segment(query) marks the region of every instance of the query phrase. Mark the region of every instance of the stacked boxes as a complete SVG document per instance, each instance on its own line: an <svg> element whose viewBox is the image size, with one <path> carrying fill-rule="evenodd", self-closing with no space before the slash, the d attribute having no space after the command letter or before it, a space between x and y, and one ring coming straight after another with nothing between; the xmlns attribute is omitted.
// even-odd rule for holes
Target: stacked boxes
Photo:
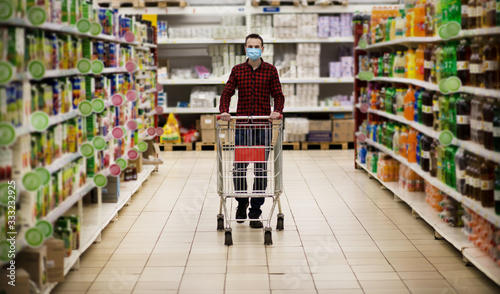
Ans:
<svg viewBox="0 0 500 294"><path fill-rule="evenodd" d="M309 132L307 137L307 141L312 142L331 142L332 140L332 121L330 120L309 120Z"/></svg>
<svg viewBox="0 0 500 294"><path fill-rule="evenodd" d="M273 17L274 29L273 33L275 38L297 38L297 14L274 14Z"/></svg>
<svg viewBox="0 0 500 294"><path fill-rule="evenodd" d="M213 108L214 106L215 99L217 95L217 88L214 86L208 86L204 87L194 87L191 92L190 99L190 107L193 108Z"/></svg>
<svg viewBox="0 0 500 294"><path fill-rule="evenodd" d="M284 136L283 141L286 142L304 142L309 131L309 123L308 119L304 118L285 118L284 132Z"/></svg>
<svg viewBox="0 0 500 294"><path fill-rule="evenodd" d="M231 44L233 45L212 45L208 46L208 54L212 59L212 75L217 77L225 75L230 73L231 69L237 64L242 63L246 60L243 50L243 46L237 45Z"/></svg>
<svg viewBox="0 0 500 294"><path fill-rule="evenodd" d="M333 127L332 142L338 142L342 143L349 142L353 142L354 140L354 120L352 119L341 119L339 120L333 120L333 124L332 125Z"/></svg>
<svg viewBox="0 0 500 294"><path fill-rule="evenodd" d="M334 37L352 37L352 30L351 26L352 14L340 14L340 16L323 16L319 17L318 22L318 30L317 34L319 38Z"/></svg>
<svg viewBox="0 0 500 294"><path fill-rule="evenodd" d="M273 37L273 23L272 25L273 16L271 15L264 15L258 14L260 15L252 15L251 18L251 25L252 23L251 32L254 33L258 34L264 39Z"/></svg>
<svg viewBox="0 0 500 294"><path fill-rule="evenodd" d="M329 69L330 77L333 78L342 78L353 77L353 63L354 61L352 56L343 56L345 57L341 57L341 61L339 62L330 62L329 65Z"/></svg>
<svg viewBox="0 0 500 294"><path fill-rule="evenodd" d="M320 76L320 57L321 47L319 43L302 43L297 45L297 76L303 78L314 78Z"/></svg>
<svg viewBox="0 0 500 294"><path fill-rule="evenodd" d="M311 38L315 36L318 29L318 14L298 14L297 17L297 37L304 38Z"/></svg>
<svg viewBox="0 0 500 294"><path fill-rule="evenodd" d="M297 84L296 99L289 102L291 107L318 106L319 88L319 84Z"/></svg>
<svg viewBox="0 0 500 294"><path fill-rule="evenodd" d="M216 124L215 123L216 117L213 115L202 115L200 118L200 126L201 130L202 142L211 143L217 142L216 141L216 135L215 137L216 132L215 128Z"/></svg>

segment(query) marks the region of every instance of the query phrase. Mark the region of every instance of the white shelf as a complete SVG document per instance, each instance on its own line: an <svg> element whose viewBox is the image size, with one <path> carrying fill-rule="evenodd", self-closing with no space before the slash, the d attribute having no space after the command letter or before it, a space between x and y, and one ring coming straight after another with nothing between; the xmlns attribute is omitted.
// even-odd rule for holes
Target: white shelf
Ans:
<svg viewBox="0 0 500 294"><path fill-rule="evenodd" d="M91 245L95 241L102 231L109 223L123 206L129 201L131 197L149 176L155 167L153 166L143 166L143 171L138 174L138 181L120 183L120 195L118 203L102 203L101 206L94 204L88 206L84 206L84 219L81 225L81 243L80 252L83 254Z"/></svg>
<svg viewBox="0 0 500 294"><path fill-rule="evenodd" d="M472 37L479 36L500 34L500 27L493 27L491 28L485 28L470 30L464 30L460 32L457 36L445 40L437 36L435 37L407 37L389 41L385 42L382 42L370 45L363 49L359 47L356 47L355 50L367 50L385 47L397 45L404 45L408 47L412 44L419 43L444 42L449 40L458 39L466 37Z"/></svg>
<svg viewBox="0 0 500 294"><path fill-rule="evenodd" d="M152 70L157 70L157 66L146 66L148 67L144 67L141 69L139 69L143 71Z"/></svg>
<svg viewBox="0 0 500 294"><path fill-rule="evenodd" d="M392 151L378 143L374 142L370 139L367 138L365 142L370 145L375 147L380 150L389 155L395 159L411 168L415 172L434 186L460 202L467 207L472 209L496 226L500 223L500 215L495 215L493 208L488 208L482 207L480 202L470 199L456 191L456 190L448 186L444 183L440 181L435 177L432 177L429 173L422 170L418 164L414 163L409 163L406 158L396 154Z"/></svg>
<svg viewBox="0 0 500 294"><path fill-rule="evenodd" d="M411 207L423 219L430 225L444 238L461 252L463 248L473 246L473 245L462 232L460 228L452 227L445 223L438 215L439 213L426 203L425 198L425 192L409 192L399 186L399 182L384 182L378 178L376 173L371 172L367 167L358 160L356 160L356 163L368 172L371 176L375 178L384 186Z"/></svg>
<svg viewBox="0 0 500 294"><path fill-rule="evenodd" d="M154 88L151 88L151 89L144 91L143 94L147 94L156 92L158 91Z"/></svg>
<svg viewBox="0 0 500 294"><path fill-rule="evenodd" d="M485 149L484 146L478 144L471 141L466 141L453 138L451 144L462 148L473 153L481 156L488 160L495 162L500 164L500 152L497 152ZM370 108L368 111L370 113L376 114L401 123L408 125L422 133L423 133L439 141L439 132L435 131L433 128L425 126L417 122L413 121L408 121L406 118L379 110L375 110ZM356 107L360 107L359 103Z"/></svg>
<svg viewBox="0 0 500 294"><path fill-rule="evenodd" d="M66 77L70 76L79 75L100 75L104 74L123 73L128 71L124 68L120 67L115 67L113 68L104 68L101 73L95 74L91 71L87 73L81 73L76 69L64 69L50 70L46 70L44 76L40 79L34 79L29 72L25 72L16 74L14 79L12 80L13 82L17 81L32 80L36 81L46 79Z"/></svg>
<svg viewBox="0 0 500 294"><path fill-rule="evenodd" d="M476 247L470 247L463 250L463 256L487 276L491 279L498 285L500 285L500 266L491 259L488 254L482 251Z"/></svg>
<svg viewBox="0 0 500 294"><path fill-rule="evenodd" d="M415 85L429 90L436 91L440 91L438 85L432 83L414 79L398 78L379 77L375 77L368 82L374 81L398 83ZM463 86L456 92L462 92L471 94L479 96L486 96L500 99L500 90L491 90L482 88Z"/></svg>
<svg viewBox="0 0 500 294"><path fill-rule="evenodd" d="M79 250L73 250L71 255L68 257L64 259L64 276L68 275L67 274L75 264L78 260L80 256L80 254Z"/></svg>
<svg viewBox="0 0 500 294"><path fill-rule="evenodd" d="M146 74L147 75L136 75L135 78L138 79L146 79L151 78L151 76Z"/></svg>
<svg viewBox="0 0 500 294"><path fill-rule="evenodd" d="M183 8L177 7L173 7L161 8L157 7L137 8L119 8L119 14L146 14L169 15L247 15L264 14L287 13L317 13L321 14L344 13L352 13L356 11L371 11L373 5L341 5L319 6L310 6L304 7L288 6L272 7L268 6L248 7L241 5L225 5L227 6L222 5L218 6L188 6Z"/></svg>
<svg viewBox="0 0 500 294"><path fill-rule="evenodd" d="M79 111L75 109L70 111L66 113L59 114L54 116L49 116L49 127L58 124L76 117L79 115ZM16 136L16 138L30 133L33 132L37 132L35 129L30 126L19 126L21 127L16 127L14 128Z"/></svg>
<svg viewBox="0 0 500 294"><path fill-rule="evenodd" d="M82 156L77 152L73 153L68 153L57 159L52 163L50 165L46 166L47 170L52 174L64 167L66 165L76 160Z"/></svg>
<svg viewBox="0 0 500 294"><path fill-rule="evenodd" d="M71 208L72 208L75 203L92 190L95 186L91 178L86 180L86 184L60 204L47 215L44 219L52 223L53 223L61 216Z"/></svg>
<svg viewBox="0 0 500 294"><path fill-rule="evenodd" d="M303 78L299 79L295 78L281 78L280 81L283 84L312 83L326 84L347 83L353 83L355 79L351 78L335 78L320 77L316 78ZM191 85L212 84L210 85L219 84L224 84L227 82L227 78L212 78L208 79L178 79L162 80L157 82L164 85Z"/></svg>
<svg viewBox="0 0 500 294"><path fill-rule="evenodd" d="M121 38L109 35L104 34L100 34L96 36L89 33L83 33L79 32L75 26L71 26L53 23L45 23L39 26L32 25L28 20L20 18L13 18L7 21L0 21L0 25L4 25L19 26L29 28L46 30L79 36L95 39L124 44L133 45L137 45L140 43L136 42L130 43Z"/></svg>
<svg viewBox="0 0 500 294"><path fill-rule="evenodd" d="M340 107L285 107L283 111L285 113L312 113L310 112L323 113L327 112L330 113L339 113L352 112L354 107L345 106ZM169 107L164 110L164 114L174 113L175 114L216 114L220 113L218 108L193 108ZM230 109L231 114L232 113L236 112L236 109Z"/></svg>
<svg viewBox="0 0 500 294"><path fill-rule="evenodd" d="M163 40L158 45L175 45L198 44L243 44L245 43L244 39L224 39L202 38L197 39L197 38L176 38ZM264 40L266 44L277 43L354 43L354 37L333 37L331 38L303 38L283 39L279 39L273 38Z"/></svg>

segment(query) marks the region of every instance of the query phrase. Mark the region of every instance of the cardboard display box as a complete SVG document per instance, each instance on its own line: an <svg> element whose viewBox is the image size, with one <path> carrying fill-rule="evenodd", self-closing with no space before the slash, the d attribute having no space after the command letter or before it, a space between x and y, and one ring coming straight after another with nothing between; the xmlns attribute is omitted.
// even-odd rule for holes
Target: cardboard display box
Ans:
<svg viewBox="0 0 500 294"><path fill-rule="evenodd" d="M11 274L7 269L0 269L0 282L2 286L1 289L5 291L3 293L0 289L0 293L13 294L30 294L30 289L29 284L30 276L28 272L23 268L19 268L16 263L15 278L15 286L12 286L7 283L12 280L6 276Z"/></svg>
<svg viewBox="0 0 500 294"><path fill-rule="evenodd" d="M201 115L200 118L200 126L203 132L204 129L215 129L215 123L216 117L213 115Z"/></svg>
<svg viewBox="0 0 500 294"><path fill-rule="evenodd" d="M202 139L202 142L212 143L216 142L216 131L213 127L212 129L202 129L201 135Z"/></svg>
<svg viewBox="0 0 500 294"><path fill-rule="evenodd" d="M333 123L333 127L332 142L353 142L354 140L354 120L350 119L348 120L334 120Z"/></svg>
<svg viewBox="0 0 500 294"><path fill-rule="evenodd" d="M48 282L64 282L64 263L65 251L64 242L65 241L53 238L50 238L43 243L47 248L47 255L46 264L47 278Z"/></svg>
<svg viewBox="0 0 500 294"><path fill-rule="evenodd" d="M332 121L330 120L309 120L309 132L322 131L327 131L331 132L332 130Z"/></svg>
<svg viewBox="0 0 500 294"><path fill-rule="evenodd" d="M142 172L142 157L143 159L142 153L139 153L139 155L137 159L135 160L129 160L129 162L128 166L132 166L130 165L135 164L136 168L138 174Z"/></svg>
<svg viewBox="0 0 500 294"><path fill-rule="evenodd" d="M308 142L331 142L332 140L332 132L330 131L312 131L314 132L309 132L307 139Z"/></svg>
<svg viewBox="0 0 500 294"><path fill-rule="evenodd" d="M42 246L38 248L27 248L24 250L17 256L16 261L17 268L24 268L29 274L31 280L36 284L38 288L42 291L46 288L47 284L47 277L46 266L45 262L47 258L47 246Z"/></svg>
<svg viewBox="0 0 500 294"><path fill-rule="evenodd" d="M120 185L120 177L108 176L107 179L108 181L106 186L102 188L102 202L105 203L117 203L119 199L120 191L119 187Z"/></svg>

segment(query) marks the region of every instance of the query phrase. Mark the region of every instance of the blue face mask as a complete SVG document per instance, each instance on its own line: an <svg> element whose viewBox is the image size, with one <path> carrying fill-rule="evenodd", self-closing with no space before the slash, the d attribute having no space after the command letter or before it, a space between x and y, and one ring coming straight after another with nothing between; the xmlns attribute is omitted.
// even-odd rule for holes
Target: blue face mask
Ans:
<svg viewBox="0 0 500 294"><path fill-rule="evenodd" d="M257 48L248 48L246 49L247 53L247 56L253 61L254 61L258 60L261 56L262 50Z"/></svg>

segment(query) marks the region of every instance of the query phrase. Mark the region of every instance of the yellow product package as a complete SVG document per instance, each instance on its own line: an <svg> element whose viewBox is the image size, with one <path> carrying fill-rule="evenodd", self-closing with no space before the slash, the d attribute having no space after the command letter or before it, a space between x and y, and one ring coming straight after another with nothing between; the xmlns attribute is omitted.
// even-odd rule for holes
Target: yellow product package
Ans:
<svg viewBox="0 0 500 294"><path fill-rule="evenodd" d="M178 122L173 113L170 113L168 117L167 121L164 127L163 126L164 132L160 139L162 144L163 143L180 143L181 139L179 130L179 126Z"/></svg>

